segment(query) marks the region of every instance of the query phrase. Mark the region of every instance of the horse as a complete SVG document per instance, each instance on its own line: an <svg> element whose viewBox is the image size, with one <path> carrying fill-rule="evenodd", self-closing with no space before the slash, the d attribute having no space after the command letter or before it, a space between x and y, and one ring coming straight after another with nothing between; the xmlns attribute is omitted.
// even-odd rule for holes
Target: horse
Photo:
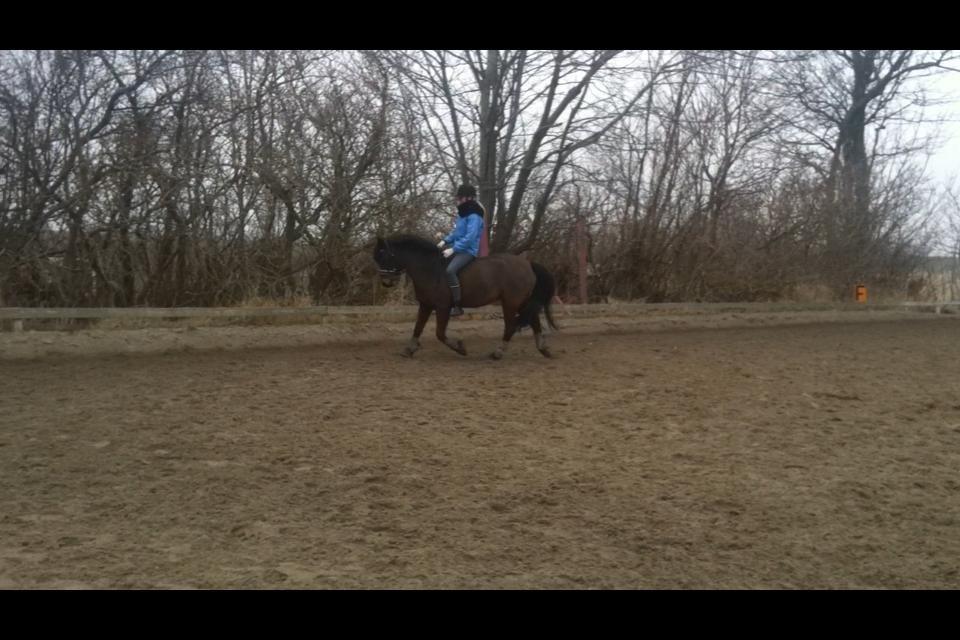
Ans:
<svg viewBox="0 0 960 640"><path fill-rule="evenodd" d="M551 315L550 306L555 293L555 279L544 266L513 254L496 254L474 260L460 271L458 277L462 285L462 307L478 307L500 302L503 312L504 328L502 342L489 356L497 361L502 358L513 335L520 327L532 327L537 348L544 357L552 357L542 330L539 316L542 309L550 328L558 329ZM384 287L391 287L406 273L413 283L419 309L412 337L401 354L411 358L421 347L419 338L430 315L436 310L436 337L444 344L461 355L467 356L462 340L449 338L446 333L453 297L445 276L446 264L439 249L433 242L414 235L400 234L387 238L377 237L373 255Z"/></svg>

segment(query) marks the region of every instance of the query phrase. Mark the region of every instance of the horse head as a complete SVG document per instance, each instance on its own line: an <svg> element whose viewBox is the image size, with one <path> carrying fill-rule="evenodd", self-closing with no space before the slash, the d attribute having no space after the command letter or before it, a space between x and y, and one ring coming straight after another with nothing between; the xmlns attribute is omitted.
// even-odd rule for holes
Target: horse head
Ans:
<svg viewBox="0 0 960 640"><path fill-rule="evenodd" d="M404 270L390 246L389 241L378 236L373 256L378 268L382 285L388 288L395 285L403 274Z"/></svg>

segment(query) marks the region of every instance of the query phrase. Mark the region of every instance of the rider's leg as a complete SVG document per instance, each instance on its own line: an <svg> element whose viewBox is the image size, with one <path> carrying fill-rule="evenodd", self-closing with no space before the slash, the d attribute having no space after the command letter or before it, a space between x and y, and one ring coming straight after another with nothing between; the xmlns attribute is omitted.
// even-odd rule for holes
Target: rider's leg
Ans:
<svg viewBox="0 0 960 640"><path fill-rule="evenodd" d="M447 280L451 290L453 302L450 316L458 316L463 314L461 303L461 290L459 280L457 274L461 269L472 261L474 257L467 253L456 253L448 265L446 271Z"/></svg>

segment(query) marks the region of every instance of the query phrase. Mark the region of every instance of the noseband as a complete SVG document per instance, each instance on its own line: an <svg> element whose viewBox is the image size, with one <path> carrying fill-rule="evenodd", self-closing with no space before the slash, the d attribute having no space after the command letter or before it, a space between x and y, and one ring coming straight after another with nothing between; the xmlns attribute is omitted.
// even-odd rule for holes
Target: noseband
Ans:
<svg viewBox="0 0 960 640"><path fill-rule="evenodd" d="M402 274L404 270L401 266L394 269L383 269L378 263L378 270L381 275L398 276ZM396 262L396 257L389 245L389 242L384 238L384 244L390 257Z"/></svg>

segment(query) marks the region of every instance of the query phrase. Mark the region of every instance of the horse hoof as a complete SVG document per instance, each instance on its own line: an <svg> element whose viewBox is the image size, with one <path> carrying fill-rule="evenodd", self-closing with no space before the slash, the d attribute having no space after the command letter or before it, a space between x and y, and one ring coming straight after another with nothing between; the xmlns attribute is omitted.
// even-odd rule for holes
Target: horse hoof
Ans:
<svg viewBox="0 0 960 640"><path fill-rule="evenodd" d="M489 357L494 360L498 360L502 359L503 355L503 353L498 351L493 351L495 352L491 352Z"/></svg>
<svg viewBox="0 0 960 640"><path fill-rule="evenodd" d="M548 358L552 358L554 357L552 353L547 349L541 349L540 352L544 357Z"/></svg>
<svg viewBox="0 0 960 640"><path fill-rule="evenodd" d="M400 354L402 356L408 358L412 358L416 352L415 350L404 349Z"/></svg>
<svg viewBox="0 0 960 640"><path fill-rule="evenodd" d="M463 356L467 356L467 352L465 348L462 343L463 342L458 342L457 347L455 350L458 353Z"/></svg>

